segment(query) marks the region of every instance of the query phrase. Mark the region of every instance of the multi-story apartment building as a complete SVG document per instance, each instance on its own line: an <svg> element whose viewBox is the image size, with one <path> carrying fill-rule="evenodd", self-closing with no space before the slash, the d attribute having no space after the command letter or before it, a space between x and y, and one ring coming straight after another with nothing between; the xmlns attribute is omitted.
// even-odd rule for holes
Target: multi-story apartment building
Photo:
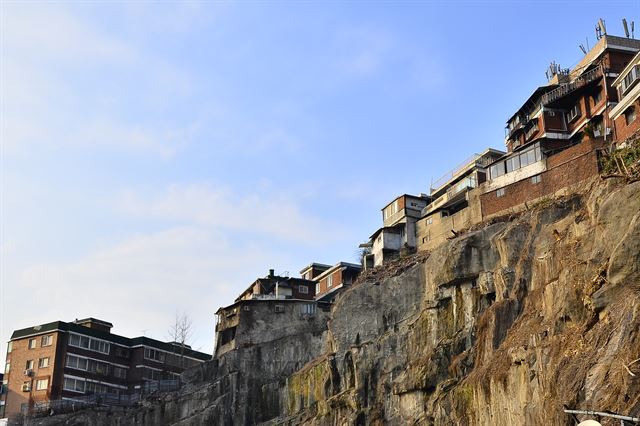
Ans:
<svg viewBox="0 0 640 426"><path fill-rule="evenodd" d="M634 81L634 66L629 64L640 49L640 40L604 35L599 41L572 70L553 69L554 74L549 85L538 89L508 121L506 143L509 152L489 167L489 177L480 197L483 218L507 213L526 203L542 197L551 195L598 173L597 149L619 138L619 134L614 140L612 113L623 114L622 107L617 107L619 95L630 95L627 99L621 98L627 106L621 133L628 127L633 130L634 114L632 88L618 91L612 86L614 82ZM620 79L620 74L631 75Z"/></svg>
<svg viewBox="0 0 640 426"><path fill-rule="evenodd" d="M584 132L609 140L613 137L607 112L618 100L618 94L612 87L612 82L623 71L634 55L640 48L640 40L620 37L605 34L572 70L560 68L554 65L551 69L552 76L548 85L537 88L534 92L507 122L505 143L509 152L525 149L537 142L546 152L554 152L581 141Z"/></svg>
<svg viewBox="0 0 640 426"><path fill-rule="evenodd" d="M187 368L211 359L211 355L196 351L187 346L163 342L146 337L128 338L111 333L112 323L92 318L68 322L58 321L14 331L8 344L3 385L7 391L2 397L6 417L18 415L34 405L45 404L51 400L72 399L91 394L108 394L117 395L139 392L145 383L176 377Z"/></svg>
<svg viewBox="0 0 640 426"><path fill-rule="evenodd" d="M402 249L416 249L416 221L421 217L421 212L431 201L431 197L425 194L418 196L404 194L394 199L382 209L383 227L379 228L370 238L368 242L359 246L368 248L372 251L365 259L365 267L369 267L382 265L385 261L398 255Z"/></svg>
<svg viewBox="0 0 640 426"><path fill-rule="evenodd" d="M481 219L480 205L477 201L478 194L472 191L487 180L488 171L487 166L503 156L505 152L489 148L486 150L467 159L462 164L433 183L430 194L432 201L423 210L420 219L416 222L417 244L419 250L429 250L445 241L449 237L454 237L455 233L472 225Z"/></svg>
<svg viewBox="0 0 640 426"><path fill-rule="evenodd" d="M621 143L640 129L640 52L638 52L629 62L612 83L617 93L618 99L618 104L613 107L610 112L610 117L614 124L615 139Z"/></svg>

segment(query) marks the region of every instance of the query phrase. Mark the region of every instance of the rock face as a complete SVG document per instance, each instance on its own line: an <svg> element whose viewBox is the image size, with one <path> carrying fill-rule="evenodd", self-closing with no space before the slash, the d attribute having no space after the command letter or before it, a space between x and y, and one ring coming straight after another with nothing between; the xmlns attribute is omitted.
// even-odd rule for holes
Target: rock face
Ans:
<svg viewBox="0 0 640 426"><path fill-rule="evenodd" d="M574 424L563 411L563 404L575 408L606 410L636 415L640 413L640 204L640 184L594 179L572 198L541 203L525 213L459 236L424 257L403 259L347 290L334 304L328 323L310 333L282 338L230 351L211 363L189 373L190 384L178 394L166 395L134 412L86 415L63 419L71 424L280 424L341 425L390 424L483 425ZM53 418L41 424L64 422ZM402 262L414 264L401 269Z"/></svg>

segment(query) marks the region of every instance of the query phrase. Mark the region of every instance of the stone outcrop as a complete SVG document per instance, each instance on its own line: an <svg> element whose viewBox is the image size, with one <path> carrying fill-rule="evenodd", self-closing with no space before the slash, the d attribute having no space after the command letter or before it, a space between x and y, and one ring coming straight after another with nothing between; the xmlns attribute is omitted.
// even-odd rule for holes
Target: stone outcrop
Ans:
<svg viewBox="0 0 640 426"><path fill-rule="evenodd" d="M530 424L573 424L562 407L608 410L636 415L640 413L640 203L640 182L626 183L620 180L595 178L573 196L559 200L544 200L517 217L504 218L451 240L429 254L402 259L346 290L333 306L327 325L306 333L233 350L186 376L190 383L179 393L159 396L147 406L131 412L87 414L39 421L43 424L219 424L308 424L312 425L361 424L511 425Z"/></svg>

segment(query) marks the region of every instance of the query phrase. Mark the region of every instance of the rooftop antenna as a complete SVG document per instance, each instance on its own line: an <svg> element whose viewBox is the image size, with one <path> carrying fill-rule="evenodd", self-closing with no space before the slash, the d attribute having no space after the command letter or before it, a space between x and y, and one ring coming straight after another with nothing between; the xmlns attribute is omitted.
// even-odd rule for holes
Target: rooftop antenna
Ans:
<svg viewBox="0 0 640 426"><path fill-rule="evenodd" d="M606 29L605 22L601 17L598 22L598 24L601 30L603 35L605 35L607 34Z"/></svg>
<svg viewBox="0 0 640 426"><path fill-rule="evenodd" d="M625 34L627 38L630 38L630 35L626 19L624 18L623 17L622 22Z"/></svg>
<svg viewBox="0 0 640 426"><path fill-rule="evenodd" d="M631 37L632 39L636 38L634 36L634 21L631 21Z"/></svg>
<svg viewBox="0 0 640 426"><path fill-rule="evenodd" d="M583 53L584 54L586 55L587 53L587 51L583 44L580 44L579 47Z"/></svg>

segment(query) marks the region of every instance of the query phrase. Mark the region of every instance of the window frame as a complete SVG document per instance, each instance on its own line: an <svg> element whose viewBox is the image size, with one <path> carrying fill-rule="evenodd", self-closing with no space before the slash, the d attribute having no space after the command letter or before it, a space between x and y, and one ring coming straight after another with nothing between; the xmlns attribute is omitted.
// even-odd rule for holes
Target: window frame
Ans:
<svg viewBox="0 0 640 426"><path fill-rule="evenodd" d="M40 379L36 379L35 382L35 391L46 391L49 387L49 378L42 378ZM44 383L44 387L42 387L42 383Z"/></svg>
<svg viewBox="0 0 640 426"><path fill-rule="evenodd" d="M36 349L37 347L37 339L35 338L30 338L28 342L28 348L29 350Z"/></svg>
<svg viewBox="0 0 640 426"><path fill-rule="evenodd" d="M51 346L53 343L53 335L43 335L41 339L41 347Z"/></svg>

